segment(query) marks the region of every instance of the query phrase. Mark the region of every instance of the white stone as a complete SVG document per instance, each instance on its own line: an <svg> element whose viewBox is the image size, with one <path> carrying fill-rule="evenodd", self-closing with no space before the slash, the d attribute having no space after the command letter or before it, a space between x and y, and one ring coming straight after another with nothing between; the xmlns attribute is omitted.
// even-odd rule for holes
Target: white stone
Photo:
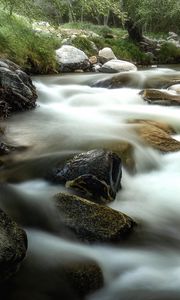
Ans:
<svg viewBox="0 0 180 300"><path fill-rule="evenodd" d="M69 64L80 63L87 59L88 61L88 58L84 52L77 48L73 46L69 45L63 45L62 47L57 50L56 49L56 54L58 62L62 64Z"/></svg>
<svg viewBox="0 0 180 300"><path fill-rule="evenodd" d="M117 72L132 71L136 71L137 69L137 67L132 63L126 61L115 59L109 61L104 64L103 64L101 72L105 72L109 73L107 72L113 73Z"/></svg>
<svg viewBox="0 0 180 300"><path fill-rule="evenodd" d="M100 50L98 55L100 56L98 57L102 57L106 59L107 60L116 59L116 57L113 52L111 48L107 47L103 48L102 50Z"/></svg>

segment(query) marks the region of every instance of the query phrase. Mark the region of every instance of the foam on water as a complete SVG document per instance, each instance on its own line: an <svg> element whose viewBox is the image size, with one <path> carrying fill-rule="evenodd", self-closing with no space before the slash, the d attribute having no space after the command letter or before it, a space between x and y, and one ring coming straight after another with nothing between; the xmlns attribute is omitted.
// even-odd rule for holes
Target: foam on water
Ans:
<svg viewBox="0 0 180 300"><path fill-rule="evenodd" d="M62 187L54 186L41 179L36 178L19 183L13 184L4 184L0 198L1 204L14 218L24 224L27 231L29 244L27 260L24 264L27 271L38 262L41 274L45 264L48 269L48 283L54 287L53 278L54 268L63 261L82 261L86 259L96 261L102 269L105 280L105 285L101 290L86 298L90 300L130 300L134 299L143 300L167 300L180 298L180 257L179 253L180 243L180 187L179 183L180 165L180 152L163 155L151 148L146 147L141 143L133 130L132 124L127 124L127 120L142 118L167 122L175 128L180 135L180 127L179 108L156 106L150 106L142 100L139 94L140 89L126 88L110 90L103 88L92 88L86 84L103 77L99 73L94 80L92 75L70 75L62 77L44 77L35 79L35 83L38 89L39 97L38 101L40 106L34 111L15 116L7 121L8 131L8 137L14 139L18 143L31 145L25 159L17 170L14 163L14 174L21 172L34 174L32 170L37 173L47 165L51 166L57 159L58 155L63 156L66 151L71 154L101 146L102 141L110 142L127 141L132 143L135 149L136 173L132 175L123 169L122 188L118 193L116 199L110 206L131 216L140 224L134 239L123 244L115 246L105 245L87 245L65 239L50 231L58 225L52 201L53 194L63 191ZM153 80L165 74L173 75L175 71L167 69L156 69L158 70L142 71L130 76L139 76L141 83L147 79ZM40 290L45 283L43 298L36 299L52 299L46 283L39 280ZM15 290L21 290L23 284L20 279ZM37 286L32 298L37 294L40 295ZM179 139L179 135L174 137Z"/></svg>

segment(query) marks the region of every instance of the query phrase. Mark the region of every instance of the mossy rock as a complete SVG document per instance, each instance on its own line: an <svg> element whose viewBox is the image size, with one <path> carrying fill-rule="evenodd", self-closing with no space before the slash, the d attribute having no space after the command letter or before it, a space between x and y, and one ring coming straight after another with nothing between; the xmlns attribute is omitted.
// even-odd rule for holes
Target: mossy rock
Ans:
<svg viewBox="0 0 180 300"><path fill-rule="evenodd" d="M77 196L63 193L60 193L55 196L55 204L58 210L61 220L65 225L69 229L74 232L75 236L81 240L91 242L117 242L128 236L128 235L132 230L135 225L134 220L122 213L105 206L97 204Z"/></svg>
<svg viewBox="0 0 180 300"><path fill-rule="evenodd" d="M72 263L64 267L64 271L68 281L73 291L74 290L78 296L82 297L87 295L97 290L98 289L102 288L103 284L104 281L102 272L100 268L96 263L90 262L83 262L79 263Z"/></svg>
<svg viewBox="0 0 180 300"><path fill-rule="evenodd" d="M21 228L4 212L0 209L0 282L4 281L16 273L19 267L21 262L24 258L26 254L27 244L27 237L25 231Z"/></svg>

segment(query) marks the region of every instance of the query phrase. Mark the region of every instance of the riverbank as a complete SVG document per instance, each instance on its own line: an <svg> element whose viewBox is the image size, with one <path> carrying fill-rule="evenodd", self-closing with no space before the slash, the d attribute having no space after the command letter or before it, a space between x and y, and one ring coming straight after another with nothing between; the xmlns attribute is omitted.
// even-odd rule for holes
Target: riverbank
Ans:
<svg viewBox="0 0 180 300"><path fill-rule="evenodd" d="M137 65L180 63L180 48L176 47L172 41L168 40L167 36L160 34L150 38L151 34L147 37L151 40L161 41L158 45L157 51L154 52L149 49L143 49L142 45L136 44L128 38L127 31L119 28L110 28L106 26L100 26L82 23L83 24L78 23L74 24L70 23L59 26L58 28L50 26L47 22L30 22L26 19L16 15L10 16L4 12L0 12L1 19L0 34L0 56L3 58L10 59L22 67L22 69L30 74L51 74L60 72L55 56L55 50L65 44L72 45L85 52L88 57L93 56L97 56L99 50L105 47L110 47L118 59L131 61Z"/></svg>

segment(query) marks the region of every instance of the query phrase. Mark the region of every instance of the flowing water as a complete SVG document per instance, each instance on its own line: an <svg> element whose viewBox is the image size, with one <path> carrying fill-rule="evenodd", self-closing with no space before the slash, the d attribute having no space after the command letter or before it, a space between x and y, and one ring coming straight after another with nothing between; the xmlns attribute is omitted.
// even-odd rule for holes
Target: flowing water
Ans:
<svg viewBox="0 0 180 300"><path fill-rule="evenodd" d="M89 259L97 262L102 269L105 281L105 285L102 289L87 297L88 300L163 300L180 299L180 165L180 152L164 154L143 145L135 134L132 125L127 124L127 120L138 119L148 119L167 122L175 128L177 133L175 138L179 139L180 129L180 109L176 107L151 106L144 102L139 94L145 80L150 80L160 77L165 74L170 74L180 78L180 72L172 69L154 69L147 71L139 71L131 75L139 81L137 88L111 89L90 87L91 83L111 75L96 74L34 77L34 82L38 91L38 107L32 111L15 115L5 122L7 138L15 143L28 146L27 150L13 156L7 164L7 168L0 171L1 187L0 204L14 219L22 224L27 231L29 244L27 256L20 271L7 289L8 299L19 300L25 299L42 300L68 299L68 295L59 297L60 277L57 267L60 262ZM132 173L123 168L122 189L117 195L116 199L110 206L125 213L135 219L139 225L135 234L129 241L117 246L107 245L86 245L72 239L66 239L57 235L58 222L51 199L56 192L63 191L63 187L48 183L44 178L55 165L80 152L96 148L107 147L122 140L130 142L134 148L136 171ZM70 299L76 299L75 295L69 294Z"/></svg>

